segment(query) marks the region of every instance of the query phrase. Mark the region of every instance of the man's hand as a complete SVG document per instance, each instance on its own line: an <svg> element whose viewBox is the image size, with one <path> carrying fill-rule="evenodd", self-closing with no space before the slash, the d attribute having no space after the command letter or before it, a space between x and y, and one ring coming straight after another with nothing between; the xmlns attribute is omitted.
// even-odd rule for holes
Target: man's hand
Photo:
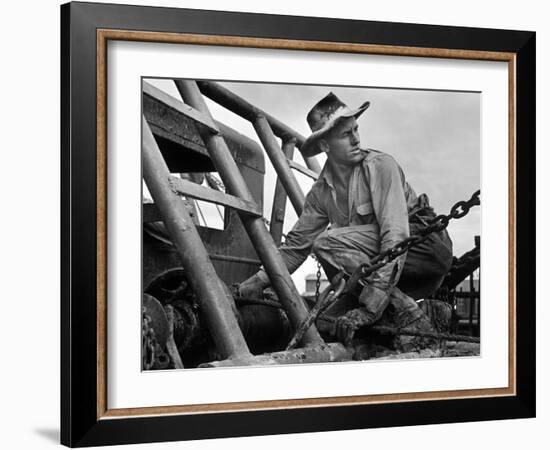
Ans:
<svg viewBox="0 0 550 450"><path fill-rule="evenodd" d="M363 326L371 325L374 321L372 314L368 312L366 308L360 307L349 311L345 314L337 319L335 326L335 334L338 340L347 346L351 345L356 330Z"/></svg>
<svg viewBox="0 0 550 450"><path fill-rule="evenodd" d="M269 285L269 281L264 271L260 271L254 275L237 286L235 294L239 297L242 298L263 299L263 289Z"/></svg>

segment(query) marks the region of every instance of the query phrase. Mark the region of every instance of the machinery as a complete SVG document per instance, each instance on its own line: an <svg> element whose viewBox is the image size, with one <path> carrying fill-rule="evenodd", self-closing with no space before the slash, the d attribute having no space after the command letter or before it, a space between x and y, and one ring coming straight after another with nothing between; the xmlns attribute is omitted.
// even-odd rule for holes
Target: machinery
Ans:
<svg viewBox="0 0 550 450"><path fill-rule="evenodd" d="M297 170L315 180L321 169L314 158L305 158L307 167L299 166L292 158L295 147L300 147L305 138L288 126L216 83L190 80L173 80L183 101L177 100L143 80L143 120L142 153L144 183L151 196L143 201L143 235L142 366L144 370L262 364L284 364L343 361L370 355L373 349L358 351L362 335L369 343L389 341L397 333L390 327L367 330L359 334L355 347L345 346L331 338L331 321L319 315L330 300L338 296L337 289L330 287L319 295L317 305L308 304L299 294L277 250L281 240L287 197L299 216L303 210L304 195L292 171ZM213 119L204 100L205 96L251 122L262 145ZM230 287L255 273L263 265L272 282L272 290L261 299L247 299L234 296ZM264 159L266 153L278 174L271 221L263 219ZM217 205L222 223L220 230L206 227L200 217L197 200ZM434 307L436 301L426 301L424 311L450 324L452 307ZM446 305L452 305L456 277L450 276L440 295ZM449 328L441 327L439 336L412 336L411 339L460 339L460 336L445 336ZM459 282L479 267L479 251L471 262ZM406 329L400 329L397 334L407 334Z"/></svg>

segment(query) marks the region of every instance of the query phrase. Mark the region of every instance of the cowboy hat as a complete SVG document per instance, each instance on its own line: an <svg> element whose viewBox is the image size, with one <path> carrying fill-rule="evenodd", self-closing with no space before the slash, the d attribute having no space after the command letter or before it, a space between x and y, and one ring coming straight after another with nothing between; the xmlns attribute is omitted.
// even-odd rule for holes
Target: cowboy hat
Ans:
<svg viewBox="0 0 550 450"><path fill-rule="evenodd" d="M311 130L312 134L305 140L300 149L302 154L306 157L314 156L322 151L317 144L319 139L328 131L335 126L339 119L353 117L357 118L370 106L370 102L366 102L356 109L351 109L346 105L334 94L330 92L311 109L308 114L306 119Z"/></svg>

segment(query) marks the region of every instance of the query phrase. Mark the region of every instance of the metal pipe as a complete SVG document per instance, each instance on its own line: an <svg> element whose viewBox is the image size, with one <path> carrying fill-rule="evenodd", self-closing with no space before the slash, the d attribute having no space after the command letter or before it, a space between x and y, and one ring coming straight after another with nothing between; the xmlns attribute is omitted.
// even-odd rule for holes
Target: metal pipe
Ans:
<svg viewBox="0 0 550 450"><path fill-rule="evenodd" d="M307 316L308 311L304 301L298 292L291 278L287 268L272 238L261 219L238 213L240 218L269 277L273 287L284 307L294 329L296 329ZM254 200L222 136L203 132L201 136L207 147L209 154L229 193L248 201ZM211 117L210 112L197 86L196 82L188 80L175 80L176 86L184 101L202 113ZM319 343L323 341L315 327L311 327L303 338L305 343Z"/></svg>
<svg viewBox="0 0 550 450"><path fill-rule="evenodd" d="M145 117L142 118L143 137L142 155L143 161L143 175L148 188L158 208L164 223L169 232L188 277L190 283L198 298L201 308L205 315L209 329L218 351L227 358L249 356L250 352L240 329L232 308L232 297L217 275L199 235L182 201L171 189L169 181L170 173Z"/></svg>
<svg viewBox="0 0 550 450"><path fill-rule="evenodd" d="M280 147L272 130L265 116L259 116L254 120L253 125L279 177L298 216L302 214L305 198L300 186L290 168L286 158Z"/></svg>
<svg viewBox="0 0 550 450"><path fill-rule="evenodd" d="M278 352L239 359L229 359L202 364L198 367L220 367L260 365L295 364L349 361L353 359L353 350L347 348L339 343L331 343L291 350Z"/></svg>
<svg viewBox="0 0 550 450"><path fill-rule="evenodd" d="M290 137L295 137L297 148L301 148L305 140L303 136L284 123L267 113L215 82L203 81L197 81L200 90L207 97L231 111L252 122L260 115L265 116L276 135L281 139L286 140ZM306 164L309 169L317 173L321 173L321 167L315 157L305 157L304 159Z"/></svg>
<svg viewBox="0 0 550 450"><path fill-rule="evenodd" d="M272 208L270 232L277 247L281 244L283 232L284 220L286 206L287 196L285 189L281 181L280 176L277 179ZM282 150L286 158L291 160L293 157L296 140L292 137L291 139L283 142Z"/></svg>

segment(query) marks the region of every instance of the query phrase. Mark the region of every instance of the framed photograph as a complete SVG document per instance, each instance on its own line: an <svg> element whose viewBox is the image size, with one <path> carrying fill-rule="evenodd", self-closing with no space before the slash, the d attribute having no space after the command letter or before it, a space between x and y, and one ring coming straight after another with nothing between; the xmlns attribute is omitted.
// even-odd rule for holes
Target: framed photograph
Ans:
<svg viewBox="0 0 550 450"><path fill-rule="evenodd" d="M62 341L61 442L70 447L535 417L535 179L535 33L531 32L71 2L61 7Z"/></svg>

